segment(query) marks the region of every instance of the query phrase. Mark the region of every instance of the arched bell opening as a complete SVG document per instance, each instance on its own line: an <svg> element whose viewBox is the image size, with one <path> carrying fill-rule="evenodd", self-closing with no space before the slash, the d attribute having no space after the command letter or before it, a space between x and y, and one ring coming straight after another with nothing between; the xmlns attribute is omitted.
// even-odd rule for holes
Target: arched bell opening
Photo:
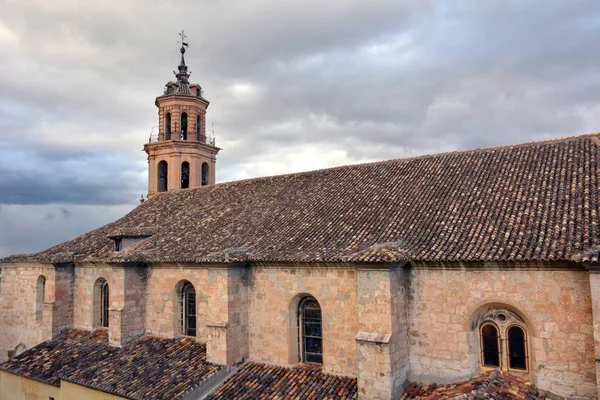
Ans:
<svg viewBox="0 0 600 400"><path fill-rule="evenodd" d="M187 112L186 114L185 112L181 114L181 140L187 140L188 136L188 119Z"/></svg>
<svg viewBox="0 0 600 400"><path fill-rule="evenodd" d="M205 162L204 164L203 162L201 169L202 169L201 174L202 172L202 186L208 185L210 181L209 172L209 165Z"/></svg>
<svg viewBox="0 0 600 400"><path fill-rule="evenodd" d="M190 176L190 170L189 163L185 160L181 165L181 189L185 189L189 188Z"/></svg>
<svg viewBox="0 0 600 400"><path fill-rule="evenodd" d="M165 140L171 140L171 115L170 113L166 113L165 120Z"/></svg>
<svg viewBox="0 0 600 400"><path fill-rule="evenodd" d="M196 132L197 140L200 141L201 141L201 135L202 127L201 125L202 121L200 115L198 115L196 121Z"/></svg>
<svg viewBox="0 0 600 400"><path fill-rule="evenodd" d="M164 161L159 161L157 175L158 173L158 192L164 192L168 190L168 166L167 162L163 160Z"/></svg>

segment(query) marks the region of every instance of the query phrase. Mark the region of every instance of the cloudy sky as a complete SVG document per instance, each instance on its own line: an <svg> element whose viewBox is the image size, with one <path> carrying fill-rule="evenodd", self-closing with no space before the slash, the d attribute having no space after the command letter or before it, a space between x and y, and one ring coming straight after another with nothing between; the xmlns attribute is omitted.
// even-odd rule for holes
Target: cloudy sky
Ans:
<svg viewBox="0 0 600 400"><path fill-rule="evenodd" d="M207 121L213 124L219 153L216 180L223 181L434 152L504 144L600 131L600 3L596 0L455 0L451 1L405 0L240 0L236 1L190 0L171 1L153 0L0 0L0 256L40 250L116 219L135 207L147 184L147 163L141 148L158 119L154 101L178 64L177 32L184 28L190 43L186 61L192 72L191 81L201 83L210 102Z"/></svg>

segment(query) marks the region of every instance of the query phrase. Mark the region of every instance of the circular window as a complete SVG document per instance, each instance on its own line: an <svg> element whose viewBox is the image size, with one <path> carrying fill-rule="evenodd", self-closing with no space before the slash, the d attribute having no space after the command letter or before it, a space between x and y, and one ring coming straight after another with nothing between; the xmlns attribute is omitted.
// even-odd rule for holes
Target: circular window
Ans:
<svg viewBox="0 0 600 400"><path fill-rule="evenodd" d="M506 315L502 313L501 313L497 315L497 320L501 322L505 322L507 319Z"/></svg>

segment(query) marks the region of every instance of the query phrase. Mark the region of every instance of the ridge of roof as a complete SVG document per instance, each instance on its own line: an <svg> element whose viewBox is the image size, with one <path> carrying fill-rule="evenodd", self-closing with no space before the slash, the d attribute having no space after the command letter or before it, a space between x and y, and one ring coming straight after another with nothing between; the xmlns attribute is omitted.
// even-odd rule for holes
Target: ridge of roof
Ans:
<svg viewBox="0 0 600 400"><path fill-rule="evenodd" d="M461 149L439 152L429 153L407 157L403 157L384 160L370 161L340 165L310 170L278 174L247 178L222 182L219 182L211 186L202 186L194 188L184 189L177 189L166 192L159 193L156 195L162 195L187 191L202 190L234 184L242 184L254 181L263 180L308 174L327 172L342 169L357 167L368 167L368 166L411 161L422 159L444 157L470 153L475 153L501 150L552 144L591 138L596 145L600 146L600 132L596 133L590 133L537 140L517 143L513 144L497 145L465 149Z"/></svg>

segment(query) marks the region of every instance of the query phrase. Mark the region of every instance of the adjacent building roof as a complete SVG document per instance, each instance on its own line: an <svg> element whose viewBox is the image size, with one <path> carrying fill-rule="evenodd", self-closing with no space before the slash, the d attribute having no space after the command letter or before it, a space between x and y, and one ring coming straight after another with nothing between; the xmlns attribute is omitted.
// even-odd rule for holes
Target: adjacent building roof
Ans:
<svg viewBox="0 0 600 400"><path fill-rule="evenodd" d="M400 400L416 399L427 400L454 399L473 399L532 400L540 399L541 400L551 398L557 400L564 397L538 389L523 378L496 370L491 372L480 374L465 382L441 385L435 384L412 383L405 391Z"/></svg>
<svg viewBox="0 0 600 400"><path fill-rule="evenodd" d="M108 333L104 329L93 332L80 330L67 330L56 336L53 340L44 342L22 353L8 361L0 365L0 370L5 371L55 386L59 386L60 379L59 374L64 370L83 370L112 354L118 348L108 346Z"/></svg>
<svg viewBox="0 0 600 400"><path fill-rule="evenodd" d="M1 365L0 369L15 374L56 386L63 380L134 400L173 399L180 399L200 385L224 367L206 362L206 346L191 338L169 339L146 335L121 347L114 347L109 345L106 331L91 332L79 330L66 330L50 341L44 342L30 349Z"/></svg>
<svg viewBox="0 0 600 400"><path fill-rule="evenodd" d="M395 262L408 260L423 261L597 261L600 244L598 191L599 185L599 135L586 135L575 137L509 146L448 153L231 182L198 188L162 193L147 201L119 220L67 242L36 254L6 258L3 262L35 261L44 262L98 261L113 262L179 262L224 263L243 261L312 262L342 261L368 263ZM145 240L120 252L114 252L110 233L138 227L151 227L154 234Z"/></svg>
<svg viewBox="0 0 600 400"><path fill-rule="evenodd" d="M252 362L247 362L232 376L215 390L206 400L265 400L288 399L320 400L331 399L342 400L358 398L357 385L357 379L326 374L322 372L321 366L302 365L291 368L275 366Z"/></svg>

